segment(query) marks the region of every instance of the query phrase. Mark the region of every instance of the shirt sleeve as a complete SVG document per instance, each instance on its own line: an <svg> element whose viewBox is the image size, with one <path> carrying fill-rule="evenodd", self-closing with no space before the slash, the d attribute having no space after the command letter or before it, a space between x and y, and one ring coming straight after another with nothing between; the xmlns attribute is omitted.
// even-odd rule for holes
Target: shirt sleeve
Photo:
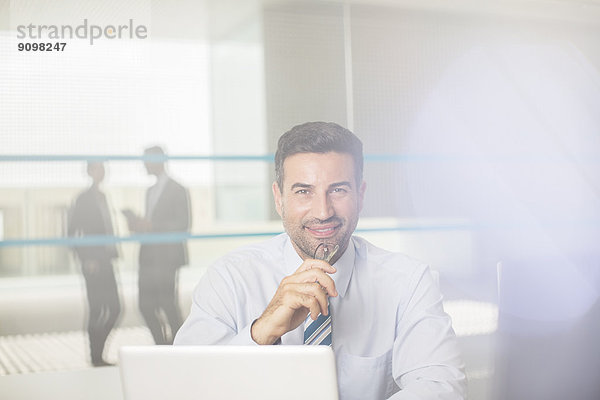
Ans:
<svg viewBox="0 0 600 400"><path fill-rule="evenodd" d="M455 334L452 328L450 317L443 311L442 298L437 281L427 266L417 269L413 275L413 291L403 312L399 314L397 322L397 335L394 342L392 368L394 378L401 390L389 398L395 400L406 399L437 399L458 400L466 398L466 377Z"/></svg>
<svg viewBox="0 0 600 400"><path fill-rule="evenodd" d="M178 332L174 340L174 345L258 345L252 340L250 332L251 323L241 327L237 326L235 317L236 303L233 285L214 268L209 268L200 281L194 292L190 314Z"/></svg>

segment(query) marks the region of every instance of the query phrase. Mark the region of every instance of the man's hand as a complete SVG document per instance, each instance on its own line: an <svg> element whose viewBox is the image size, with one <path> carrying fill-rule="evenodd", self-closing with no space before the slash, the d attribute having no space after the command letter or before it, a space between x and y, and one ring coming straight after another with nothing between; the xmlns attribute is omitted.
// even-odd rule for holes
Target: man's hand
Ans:
<svg viewBox="0 0 600 400"><path fill-rule="evenodd" d="M144 218L134 215L126 215L128 227L130 231L139 232L148 232L152 230L152 225L150 221Z"/></svg>
<svg viewBox="0 0 600 400"><path fill-rule="evenodd" d="M293 274L283 279L271 301L264 312L253 324L251 328L252 339L259 344L273 344L284 334L295 329L304 322L309 312L312 319L316 320L319 314L328 315L328 296L334 297L338 295L334 281L328 274L335 273L336 269L325 261L310 259L306 259Z"/></svg>

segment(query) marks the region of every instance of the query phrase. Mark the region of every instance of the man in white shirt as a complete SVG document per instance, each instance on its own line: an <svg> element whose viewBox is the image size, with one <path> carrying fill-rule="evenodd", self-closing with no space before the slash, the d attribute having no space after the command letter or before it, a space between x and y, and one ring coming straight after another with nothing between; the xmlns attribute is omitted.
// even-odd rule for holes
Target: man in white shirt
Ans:
<svg viewBox="0 0 600 400"><path fill-rule="evenodd" d="M441 295L436 282L427 266L403 255L385 251L352 234L356 228L366 186L362 179L363 159L361 142L354 134L334 123L313 122L294 127L280 138L275 158L276 178L272 188L277 211L281 217L286 233L259 244L243 247L221 258L204 275L195 291L191 312L175 339L175 345L225 344L236 345L304 344L304 327L321 314L331 314L332 346L335 353L341 399L464 399L466 380L450 319L443 311ZM314 258L320 243L340 247L329 263Z"/></svg>

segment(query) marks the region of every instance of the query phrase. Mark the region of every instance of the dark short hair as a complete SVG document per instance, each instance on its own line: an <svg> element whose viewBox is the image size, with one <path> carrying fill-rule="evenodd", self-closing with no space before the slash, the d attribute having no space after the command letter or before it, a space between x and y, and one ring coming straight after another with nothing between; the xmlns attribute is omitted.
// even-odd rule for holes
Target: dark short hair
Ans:
<svg viewBox="0 0 600 400"><path fill-rule="evenodd" d="M147 148L144 150L144 154L159 155L164 155L166 154L164 150L161 146L155 145L157 146L152 146Z"/></svg>
<svg viewBox="0 0 600 400"><path fill-rule="evenodd" d="M321 153L334 152L350 154L354 160L355 177L358 186L361 183L363 174L363 160L362 143L359 138L350 131L335 123L329 122L310 122L295 126L279 138L277 150L275 156L275 177L280 189L283 190L283 164L286 158L295 154L302 153Z"/></svg>
<svg viewBox="0 0 600 400"><path fill-rule="evenodd" d="M162 164L166 161L164 158L166 155L166 153L162 146L155 145L144 149L144 156L150 156L151 159L154 158L157 160L145 161L145 162L149 163L158 164Z"/></svg>

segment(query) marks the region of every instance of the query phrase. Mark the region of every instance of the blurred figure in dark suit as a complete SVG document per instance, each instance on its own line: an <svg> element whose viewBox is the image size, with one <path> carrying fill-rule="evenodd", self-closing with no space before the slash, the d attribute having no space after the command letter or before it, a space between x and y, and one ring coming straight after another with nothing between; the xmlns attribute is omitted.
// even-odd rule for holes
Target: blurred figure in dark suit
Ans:
<svg viewBox="0 0 600 400"><path fill-rule="evenodd" d="M139 302L140 310L151 332L156 344L172 344L175 335L183 321L179 306L178 285L178 268L188 263L187 245L185 241L154 244L142 244L140 248L139 261ZM189 232L191 214L188 190L167 175L164 161L150 161L144 162L147 173L156 176L156 183L148 189L146 195L146 212L144 217L139 217L129 211L125 212L131 231L151 233L182 233ZM155 146L145 150L144 154L159 157L166 155L161 147Z"/></svg>
<svg viewBox="0 0 600 400"><path fill-rule="evenodd" d="M85 279L89 309L88 331L91 357L91 361L94 366L110 365L103 360L103 352L106 340L116 323L121 311L119 295L112 262L118 256L117 247L113 244L106 245L86 246L75 247L75 251L81 263L82 272ZM106 197L99 187L105 176L105 169L102 162L89 162L87 166L87 173L92 179L92 185L77 197L71 209L68 224L68 236L107 235L115 235Z"/></svg>

